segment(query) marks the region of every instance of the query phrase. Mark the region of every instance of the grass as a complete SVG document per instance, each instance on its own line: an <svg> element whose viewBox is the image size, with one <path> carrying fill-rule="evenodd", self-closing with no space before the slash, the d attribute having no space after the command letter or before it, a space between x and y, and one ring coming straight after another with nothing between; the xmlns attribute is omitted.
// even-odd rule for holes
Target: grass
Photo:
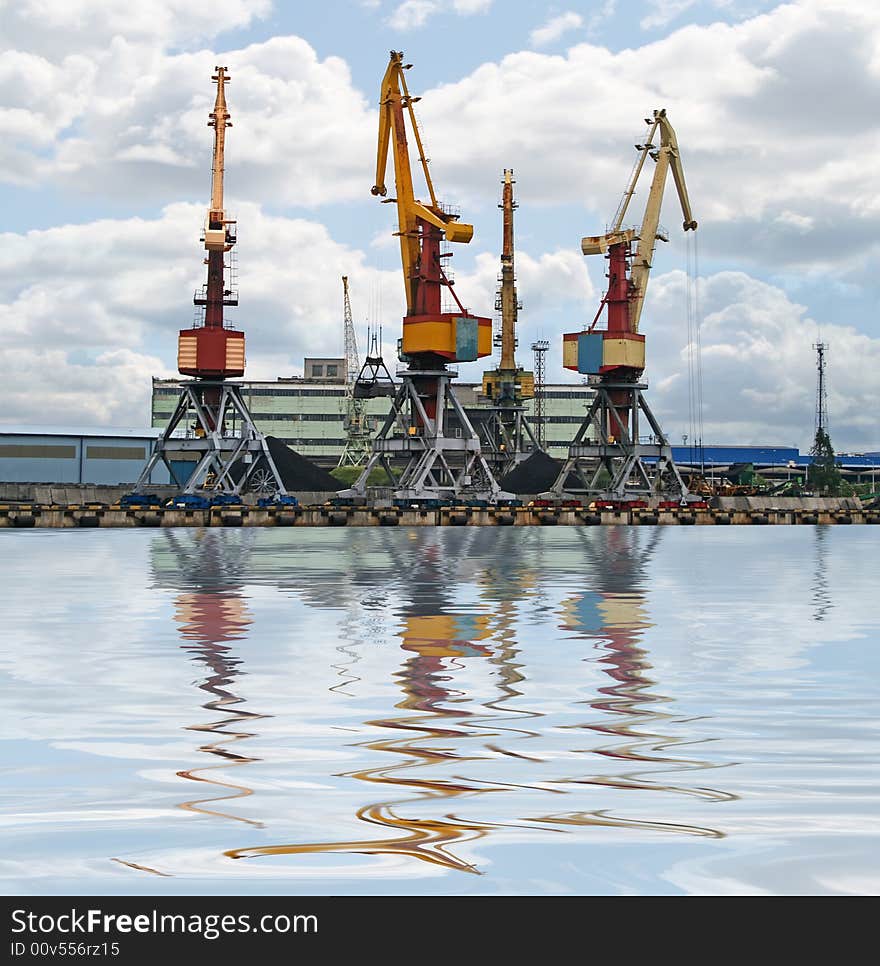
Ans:
<svg viewBox="0 0 880 966"><path fill-rule="evenodd" d="M344 486L351 486L359 477L362 471L363 467L345 466L343 467L336 467L330 471L330 474ZM367 485L372 486L386 486L390 485L387 475L381 467L377 467L372 470L367 480Z"/></svg>

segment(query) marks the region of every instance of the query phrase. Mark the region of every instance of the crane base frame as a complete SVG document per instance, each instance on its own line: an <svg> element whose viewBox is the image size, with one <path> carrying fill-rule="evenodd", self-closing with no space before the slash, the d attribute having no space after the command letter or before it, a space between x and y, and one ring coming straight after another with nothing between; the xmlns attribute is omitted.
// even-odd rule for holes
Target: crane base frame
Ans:
<svg viewBox="0 0 880 966"><path fill-rule="evenodd" d="M546 499L557 499L587 497L593 500L623 501L642 500L653 502L675 499L682 503L687 501L689 491L673 459L671 447L643 394L647 384L602 382L595 386L596 394L579 429L570 446L568 456L552 488L539 496ZM651 428L656 443L639 443L639 414L644 416ZM584 485L582 490L566 486L572 473ZM625 421L620 417L618 409L628 407L629 419ZM595 430L595 442L589 441L587 435L590 429ZM599 485L604 471L610 479ZM620 402L621 393L627 396L625 404ZM618 398L615 404L611 398L612 391ZM613 434L608 431L612 427L617 431Z"/></svg>
<svg viewBox="0 0 880 966"><path fill-rule="evenodd" d="M180 383L181 394L176 407L155 448L134 487L134 493L142 492L148 485L151 473L161 459L174 482L176 478L169 454L196 453L198 457L188 478L181 486L181 493L224 492L239 495L253 488L265 494L283 495L287 492L263 434L257 429L242 396L240 385L222 380L194 380ZM172 436L177 429L194 419L203 435ZM237 416L239 423L234 434L222 431L225 423ZM237 481L231 471L240 460L244 470ZM260 474L263 486L255 486L257 468L265 461ZM214 400L204 398L215 394Z"/></svg>
<svg viewBox="0 0 880 966"><path fill-rule="evenodd" d="M488 419L480 421L479 426L486 458L501 478L513 470L518 464L542 449L525 413L525 406L492 407L492 414Z"/></svg>
<svg viewBox="0 0 880 966"><path fill-rule="evenodd" d="M452 373L445 369L408 369L400 373L402 379L385 422L372 443L372 452L359 478L350 488L338 491L339 498L360 498L366 496L367 480L374 467L381 466L393 481L391 460L407 459L403 472L395 482L394 498L415 500L465 498L492 502L513 497L501 490L482 452L480 440L451 386ZM451 413L457 417L463 436L447 436L447 417ZM425 383L435 385L426 391ZM435 413L435 417L428 416L428 409ZM396 428L401 435L391 435Z"/></svg>

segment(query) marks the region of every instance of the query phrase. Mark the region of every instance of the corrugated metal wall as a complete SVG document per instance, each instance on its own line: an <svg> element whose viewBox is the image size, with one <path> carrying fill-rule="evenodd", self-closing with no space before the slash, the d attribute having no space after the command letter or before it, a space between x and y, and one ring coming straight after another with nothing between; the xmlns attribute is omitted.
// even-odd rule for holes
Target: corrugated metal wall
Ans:
<svg viewBox="0 0 880 966"><path fill-rule="evenodd" d="M45 434L0 432L0 482L64 483L77 484L108 484L135 483L155 444L153 437ZM161 484L169 482L169 474L162 466L154 471L151 482Z"/></svg>

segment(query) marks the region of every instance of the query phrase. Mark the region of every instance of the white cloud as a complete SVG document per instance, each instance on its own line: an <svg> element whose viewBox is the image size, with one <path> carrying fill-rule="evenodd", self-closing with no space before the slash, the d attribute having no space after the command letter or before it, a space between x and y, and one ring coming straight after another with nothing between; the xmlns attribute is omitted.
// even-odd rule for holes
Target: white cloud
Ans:
<svg viewBox="0 0 880 966"><path fill-rule="evenodd" d="M133 4L125 0L35 0L0 0L0 16L3 20L5 45L56 56L74 51L99 51L116 37L124 37L133 42L177 46L198 43L225 31L245 27L266 16L271 10L271 0L189 0L185 4L175 0L151 0L146 4Z"/></svg>
<svg viewBox="0 0 880 966"><path fill-rule="evenodd" d="M14 52L0 55L0 92L16 112L0 113L0 170L16 182L33 183L50 180L65 187L126 198L136 183L139 202L201 196L207 191L210 138L205 124L214 99L210 79L219 56L209 51L173 55L154 54L144 68L144 50L116 37L100 56L67 58L58 66L38 57L23 57ZM360 194L369 179L370 156L374 152L375 118L364 97L352 87L348 66L336 56L320 61L311 46L297 37L280 37L221 56L233 76L228 98L234 126L229 136L229 154L236 159L228 180L237 197L310 205Z"/></svg>
<svg viewBox="0 0 880 966"><path fill-rule="evenodd" d="M436 13L449 11L449 5L438 0L405 0L393 10L388 19L388 25L397 31L403 31L420 28ZM465 16L487 12L492 4L493 0L452 0L451 8L454 13Z"/></svg>
<svg viewBox="0 0 880 966"><path fill-rule="evenodd" d="M546 46L556 41L566 33L579 28L583 26L584 21L582 15L569 11L549 19L549 20L540 27L533 29L530 34L530 44L534 47Z"/></svg>
<svg viewBox="0 0 880 966"><path fill-rule="evenodd" d="M493 173L503 158L531 188L534 203L581 205L610 219L634 161L633 143L643 135L642 119L654 108L666 107L677 131L694 212L713 251L779 270L786 264L823 270L849 259L851 267L862 267L866 254L880 262L880 195L870 167L859 160L880 152L880 126L872 107L880 96L880 9L872 4L804 0L736 24L690 25L643 47L615 52L594 44L579 44L562 56L531 51L511 54L496 63L485 63L462 80L425 92L420 108L434 144L456 144L456 150L442 155L443 177L471 200L491 194Z"/></svg>
<svg viewBox="0 0 880 966"><path fill-rule="evenodd" d="M389 26L396 30L403 31L418 28L424 25L428 19L438 8L438 3L433 0L406 0L393 11L388 20Z"/></svg>
<svg viewBox="0 0 880 966"><path fill-rule="evenodd" d="M704 403L704 442L796 444L807 450L812 441L816 385L816 322L808 317L805 307L792 301L782 289L740 272L718 272L700 281L700 298L703 320L701 335ZM822 324L822 337L831 347L828 358L828 387L831 436L837 450L880 450L880 433L875 415L880 407L880 340L864 334L851 325ZM685 274L675 270L651 281L641 330L646 337L651 403L673 441L688 430L688 384Z"/></svg>
<svg viewBox="0 0 880 966"><path fill-rule="evenodd" d="M192 294L205 280L198 237L205 210L198 205L178 204L167 207L159 218L106 221L0 236L0 357L9 375L4 385L4 422L149 423L150 375L175 375L177 330L188 326L193 319ZM249 377L268 378L300 371L303 354L332 355L342 352L341 274L349 274L363 300L372 286L383 291L383 306L389 318L401 318L403 295L398 272L381 272L367 266L364 254L334 241L321 223L267 215L254 205L242 205L237 254L241 271L241 309L230 317L248 333ZM366 306L360 303L355 310L361 319Z"/></svg>
<svg viewBox="0 0 880 966"><path fill-rule="evenodd" d="M493 0L453 0L453 9L458 13L465 15L469 15L487 12L491 7Z"/></svg>
<svg viewBox="0 0 880 966"><path fill-rule="evenodd" d="M699 0L647 0L652 12L640 19L640 26L645 30L666 26L681 14L695 5Z"/></svg>
<svg viewBox="0 0 880 966"><path fill-rule="evenodd" d="M523 250L516 251L516 270L518 295L524 306L520 319L520 344L524 345L530 328L548 312L560 309L569 310L574 306L588 305L596 296L583 256L573 250L558 249L535 257ZM494 305L498 285L499 257L486 251L476 255L474 269L468 272L456 272L457 288L461 289L462 300L474 310L485 314L488 307Z"/></svg>
<svg viewBox="0 0 880 966"><path fill-rule="evenodd" d="M93 425L149 425L151 376L175 376L175 372L166 368L158 357L119 348L101 353L91 362L76 362L67 349L18 348L0 347L0 364L7 375L4 381L4 422Z"/></svg>

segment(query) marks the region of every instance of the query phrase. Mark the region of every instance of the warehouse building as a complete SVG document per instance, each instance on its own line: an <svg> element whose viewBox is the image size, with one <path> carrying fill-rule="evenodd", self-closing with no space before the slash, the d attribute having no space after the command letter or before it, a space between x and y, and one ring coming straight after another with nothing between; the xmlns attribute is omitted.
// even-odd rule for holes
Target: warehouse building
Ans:
<svg viewBox="0 0 880 966"><path fill-rule="evenodd" d="M148 429L90 428L8 426L0 428L0 481L5 482L109 485L136 482L155 445L160 430ZM167 484L170 476L165 467L157 467L151 478L153 484Z"/></svg>

